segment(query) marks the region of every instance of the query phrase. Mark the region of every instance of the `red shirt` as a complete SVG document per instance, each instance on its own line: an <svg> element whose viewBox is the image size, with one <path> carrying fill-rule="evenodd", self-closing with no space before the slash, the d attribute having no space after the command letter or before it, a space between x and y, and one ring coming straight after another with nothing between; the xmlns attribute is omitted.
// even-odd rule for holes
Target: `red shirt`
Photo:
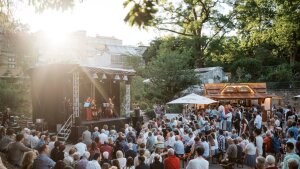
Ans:
<svg viewBox="0 0 300 169"><path fill-rule="evenodd" d="M167 157L164 161L165 169L180 169L180 159L174 155L172 156Z"/></svg>
<svg viewBox="0 0 300 169"><path fill-rule="evenodd" d="M265 145L265 151L269 153L270 151L271 153L271 138L267 136L266 136L263 141L263 142Z"/></svg>
<svg viewBox="0 0 300 169"><path fill-rule="evenodd" d="M104 145L100 147L100 151L103 156L103 152L107 151L109 154L109 160L113 160L112 159L113 148L109 145L105 144Z"/></svg>

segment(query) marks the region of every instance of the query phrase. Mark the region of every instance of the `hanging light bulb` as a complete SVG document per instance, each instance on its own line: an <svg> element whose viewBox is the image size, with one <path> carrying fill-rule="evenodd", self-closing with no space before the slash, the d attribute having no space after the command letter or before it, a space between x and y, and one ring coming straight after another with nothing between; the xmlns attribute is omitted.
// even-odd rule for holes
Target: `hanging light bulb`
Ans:
<svg viewBox="0 0 300 169"><path fill-rule="evenodd" d="M124 75L123 79L124 81L128 81L128 79L127 75Z"/></svg>
<svg viewBox="0 0 300 169"><path fill-rule="evenodd" d="M107 77L104 73L102 76L102 80L108 79L107 78Z"/></svg>
<svg viewBox="0 0 300 169"><path fill-rule="evenodd" d="M95 73L93 73L92 77L95 79L99 78L97 77L99 76Z"/></svg>
<svg viewBox="0 0 300 169"><path fill-rule="evenodd" d="M118 74L116 75L115 76L114 80L120 80L120 76Z"/></svg>

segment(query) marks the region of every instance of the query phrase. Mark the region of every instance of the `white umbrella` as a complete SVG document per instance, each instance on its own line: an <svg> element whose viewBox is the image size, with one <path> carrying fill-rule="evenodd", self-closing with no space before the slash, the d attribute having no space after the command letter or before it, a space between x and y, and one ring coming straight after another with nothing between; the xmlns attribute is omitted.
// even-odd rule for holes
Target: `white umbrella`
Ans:
<svg viewBox="0 0 300 169"><path fill-rule="evenodd" d="M187 95L183 97L179 98L168 103L166 104L209 104L217 102L217 101L210 99L206 97L202 96L192 93L192 94Z"/></svg>
<svg viewBox="0 0 300 169"><path fill-rule="evenodd" d="M293 97L300 98L300 95L298 95L296 96Z"/></svg>

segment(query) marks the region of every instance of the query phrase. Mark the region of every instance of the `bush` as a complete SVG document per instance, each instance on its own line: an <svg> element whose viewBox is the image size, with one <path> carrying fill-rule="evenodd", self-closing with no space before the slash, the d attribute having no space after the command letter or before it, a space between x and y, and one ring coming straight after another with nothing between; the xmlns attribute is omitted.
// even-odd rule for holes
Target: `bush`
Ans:
<svg viewBox="0 0 300 169"><path fill-rule="evenodd" d="M166 112L167 110L167 113L174 113L181 114L183 109L183 105L182 104L178 104L176 105L171 105L168 107L167 108Z"/></svg>
<svg viewBox="0 0 300 169"><path fill-rule="evenodd" d="M262 70L262 65L260 61L256 59L252 58L244 58L234 61L231 67L231 71L232 75L237 75L237 70L238 68L243 70L246 74L246 72L251 75L252 79L255 79L259 77L260 76L261 68ZM245 74L240 78L244 78Z"/></svg>
<svg viewBox="0 0 300 169"><path fill-rule="evenodd" d="M153 109L148 109L145 111L145 115L150 119L156 118L156 115Z"/></svg>
<svg viewBox="0 0 300 169"><path fill-rule="evenodd" d="M145 102L141 102L140 101L139 106L141 110L145 110L148 109L149 105Z"/></svg>

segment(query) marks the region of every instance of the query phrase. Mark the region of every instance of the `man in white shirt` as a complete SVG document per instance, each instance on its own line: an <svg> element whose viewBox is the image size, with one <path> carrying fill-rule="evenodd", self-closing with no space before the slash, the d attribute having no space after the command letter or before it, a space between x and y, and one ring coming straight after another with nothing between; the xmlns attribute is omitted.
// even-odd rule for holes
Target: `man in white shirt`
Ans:
<svg viewBox="0 0 300 169"><path fill-rule="evenodd" d="M257 129L261 129L262 121L262 117L258 114L260 113L255 112L256 116L254 122L254 124Z"/></svg>
<svg viewBox="0 0 300 169"><path fill-rule="evenodd" d="M256 143L256 147L258 151L259 156L262 156L263 152L263 138L259 135L261 134L259 129L255 129L254 132L255 139Z"/></svg>
<svg viewBox="0 0 300 169"><path fill-rule="evenodd" d="M168 147L172 147L173 149L176 140L175 139L174 133L172 132L170 132L170 135L168 139L165 143L165 146Z"/></svg>
<svg viewBox="0 0 300 169"><path fill-rule="evenodd" d="M226 127L225 112L225 108L221 102L218 108L218 115L220 120L219 127L221 129L222 129L226 130L225 125Z"/></svg>
<svg viewBox="0 0 300 169"><path fill-rule="evenodd" d="M105 130L103 129L101 129L101 134L99 135L100 143L103 144L104 144L105 141L108 141L108 137L105 133Z"/></svg>
<svg viewBox="0 0 300 169"><path fill-rule="evenodd" d="M86 167L88 169L101 169L101 167L99 163L100 159L100 154L99 153L95 153L92 158L92 161L89 161Z"/></svg>
<svg viewBox="0 0 300 169"><path fill-rule="evenodd" d="M87 148L86 143L85 145L82 141L82 138L79 138L79 143L78 143L74 146L80 156L81 157L85 152L86 150L87 152Z"/></svg>
<svg viewBox="0 0 300 169"><path fill-rule="evenodd" d="M30 147L32 148L36 148L37 145L39 141L40 132L39 131L35 131L34 134L34 136L30 137Z"/></svg>
<svg viewBox="0 0 300 169"><path fill-rule="evenodd" d="M224 116L227 118L226 120L227 124L226 122L227 131L231 132L232 126L232 110L228 110L230 111Z"/></svg>
<svg viewBox="0 0 300 169"><path fill-rule="evenodd" d="M208 169L209 167L209 162L202 157L202 154L203 156L205 150L203 146L201 146L196 149L196 156L198 156L194 159L190 161L189 162L186 168L187 169Z"/></svg>
<svg viewBox="0 0 300 169"><path fill-rule="evenodd" d="M274 116L275 120L275 123L276 127L280 127L280 120L279 120L277 115Z"/></svg>

